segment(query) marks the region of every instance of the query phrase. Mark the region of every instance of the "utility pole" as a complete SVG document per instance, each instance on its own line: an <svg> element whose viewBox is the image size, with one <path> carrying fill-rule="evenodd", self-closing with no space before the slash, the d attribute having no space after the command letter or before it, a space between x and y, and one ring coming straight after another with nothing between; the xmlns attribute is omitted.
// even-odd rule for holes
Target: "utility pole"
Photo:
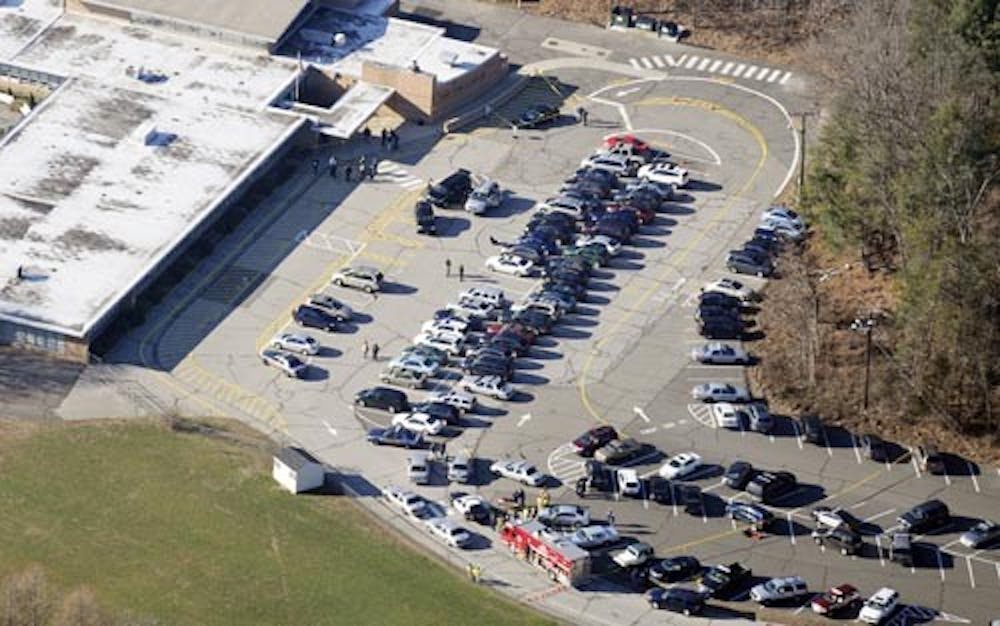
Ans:
<svg viewBox="0 0 1000 626"><path fill-rule="evenodd" d="M869 406L870 373L872 353L872 332L875 325L875 320L869 316L862 318L857 318L851 325L851 330L865 333L866 337L866 360L864 386L864 395L863 406L866 411Z"/></svg>
<svg viewBox="0 0 1000 626"><path fill-rule="evenodd" d="M806 159L806 144L807 118L816 114L812 111L802 111L804 112L792 113L799 118L799 124L797 129L800 139L800 153L798 177L797 202L801 206L803 196L803 192L805 185Z"/></svg>

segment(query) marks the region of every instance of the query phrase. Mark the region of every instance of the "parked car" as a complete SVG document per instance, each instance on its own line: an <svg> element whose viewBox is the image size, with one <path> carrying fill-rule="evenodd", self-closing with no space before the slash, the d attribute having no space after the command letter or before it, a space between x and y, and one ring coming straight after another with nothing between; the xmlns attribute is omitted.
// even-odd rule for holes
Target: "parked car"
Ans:
<svg viewBox="0 0 1000 626"><path fill-rule="evenodd" d="M361 290L369 293L373 293L380 290L384 277L383 273L376 268L370 266L358 265L343 268L334 273L331 278L331 283L338 286L343 286Z"/></svg>
<svg viewBox="0 0 1000 626"><path fill-rule="evenodd" d="M681 587L668 588L670 589L656 588L647 592L646 598L652 608L663 609L684 614L688 616L702 613L705 602L705 596L695 590Z"/></svg>
<svg viewBox="0 0 1000 626"><path fill-rule="evenodd" d="M936 445L929 443L925 443L916 447L913 454L919 468L923 471L932 474L945 474L947 470L944 456L941 454Z"/></svg>
<svg viewBox="0 0 1000 626"><path fill-rule="evenodd" d="M804 442L820 445L826 443L826 435L823 423L819 416L810 414L800 418L798 424L799 435Z"/></svg>
<svg viewBox="0 0 1000 626"><path fill-rule="evenodd" d="M889 546L889 560L904 567L912 567L914 563L914 558L912 542L912 534L904 532L896 532L891 535Z"/></svg>
<svg viewBox="0 0 1000 626"><path fill-rule="evenodd" d="M726 383L706 383L695 386L692 390L692 399L707 402L719 402L723 401L732 402L749 402L751 398L749 393L745 388Z"/></svg>
<svg viewBox="0 0 1000 626"><path fill-rule="evenodd" d="M729 344L718 342L712 342L692 349L691 356L692 360L702 363L713 364L746 364L750 362L750 356L741 348L735 347Z"/></svg>
<svg viewBox="0 0 1000 626"><path fill-rule="evenodd" d="M559 108L550 104L540 103L532 106L527 109L518 116L514 123L519 128L526 129L535 128L545 123L559 118L560 114Z"/></svg>
<svg viewBox="0 0 1000 626"><path fill-rule="evenodd" d="M298 353L304 355L314 355L318 354L320 347L320 343L310 336L298 333L278 333L271 339L270 344L275 349Z"/></svg>
<svg viewBox="0 0 1000 626"><path fill-rule="evenodd" d="M594 453L594 458L599 461L611 465L616 465L625 463L637 457L646 450L645 445L632 438L614 440L609 442Z"/></svg>
<svg viewBox="0 0 1000 626"><path fill-rule="evenodd" d="M738 251L732 251L728 256L726 262L726 268L735 273L753 275L760 277L769 277L773 272L773 265L769 259L754 256L746 252Z"/></svg>
<svg viewBox="0 0 1000 626"><path fill-rule="evenodd" d="M664 585L691 579L701 573L702 566L698 559L692 556L679 556L664 559L652 565L649 570L648 576L651 583Z"/></svg>
<svg viewBox="0 0 1000 626"><path fill-rule="evenodd" d="M392 425L398 425L409 430L430 435L439 435L446 425L445 421L427 414L414 412L397 414L392 419Z"/></svg>
<svg viewBox="0 0 1000 626"><path fill-rule="evenodd" d="M773 231L780 236L796 241L801 240L806 234L806 228L791 221L771 218L763 220L760 225L761 229Z"/></svg>
<svg viewBox="0 0 1000 626"><path fill-rule="evenodd" d="M500 476L535 487L541 486L547 481L548 477L544 474L538 471L536 467L526 461L506 459L494 462L490 467L491 472Z"/></svg>
<svg viewBox="0 0 1000 626"><path fill-rule="evenodd" d="M431 185L427 194L428 200L435 206L442 208L455 205L463 205L472 189L471 173L466 169L460 168L437 183Z"/></svg>
<svg viewBox="0 0 1000 626"><path fill-rule="evenodd" d="M434 376L440 370L440 364L431 357L410 353L408 354L403 354L391 360L387 365L388 368L408 369L428 377Z"/></svg>
<svg viewBox="0 0 1000 626"><path fill-rule="evenodd" d="M437 235L437 220L431 202L424 198L420 198L416 203L414 207L414 218L416 225L416 230L418 234Z"/></svg>
<svg viewBox="0 0 1000 626"><path fill-rule="evenodd" d="M745 326L742 320L730 318L709 318L701 321L699 327L699 333L707 339L728 340L738 340L743 338Z"/></svg>
<svg viewBox="0 0 1000 626"><path fill-rule="evenodd" d="M271 349L265 349L261 351L260 356L263 363L268 366L277 368L290 378L300 378L304 375L308 365L296 356L287 352L281 350Z"/></svg>
<svg viewBox="0 0 1000 626"><path fill-rule="evenodd" d="M475 407L477 402L475 396L467 392L458 389L450 388L448 389L441 389L433 392L427 396L427 401L434 402L438 402L450 405L463 412L471 411Z"/></svg>
<svg viewBox="0 0 1000 626"><path fill-rule="evenodd" d="M859 613L858 619L867 624L880 624L887 620L890 615L896 610L899 602L899 594L896 590L886 587L878 589L864 604Z"/></svg>
<svg viewBox="0 0 1000 626"><path fill-rule="evenodd" d="M810 604L813 612L817 614L829 617L835 617L848 613L861 604L861 597L857 588L850 584L840 584L813 598Z"/></svg>
<svg viewBox="0 0 1000 626"><path fill-rule="evenodd" d="M772 578L765 582L752 587L750 591L750 596L753 601L763 605L767 605L778 602L799 599L809 595L808 586L804 579L799 576L785 576Z"/></svg>
<svg viewBox="0 0 1000 626"><path fill-rule="evenodd" d="M490 285L474 285L466 289L458 295L460 300L473 300L486 303L491 306L496 307L503 307L507 302L505 293L502 288Z"/></svg>
<svg viewBox="0 0 1000 626"><path fill-rule="evenodd" d="M733 501L726 504L726 515L732 520L746 523L758 529L763 529L770 525L775 519L774 513L756 504Z"/></svg>
<svg viewBox="0 0 1000 626"><path fill-rule="evenodd" d="M423 438L421 434L411 431L399 426L392 426L388 428L374 428L368 431L367 437L368 441L376 445L387 445L408 448L415 448L420 447L423 443Z"/></svg>
<svg viewBox="0 0 1000 626"><path fill-rule="evenodd" d="M465 209L470 213L474 215L480 215L485 213L489 210L500 206L503 200L503 193L498 183L491 180L487 179L479 183L473 191L469 195L465 203Z"/></svg>
<svg viewBox="0 0 1000 626"><path fill-rule="evenodd" d="M431 535L448 545L457 548L465 548L472 542L472 536L468 531L449 519L442 517L438 517L427 520L425 524Z"/></svg>
<svg viewBox="0 0 1000 626"><path fill-rule="evenodd" d="M658 473L661 477L669 480L682 479L692 474L701 468L702 464L702 459L697 453L691 452L686 452L677 454L667 460L661 467Z"/></svg>
<svg viewBox="0 0 1000 626"><path fill-rule="evenodd" d="M667 162L658 162L642 166L638 171L638 177L641 179L658 183L669 184L679 188L683 188L687 186L689 181L689 174L687 170L677 165Z"/></svg>
<svg viewBox="0 0 1000 626"><path fill-rule="evenodd" d="M817 545L831 547L837 550L844 556L858 554L863 550L864 542L860 534L846 526L840 526L832 528L820 526L810 534Z"/></svg>
<svg viewBox="0 0 1000 626"><path fill-rule="evenodd" d="M566 504L558 504L541 508L537 514L537 519L544 524L555 527L562 528L572 528L576 529L590 524L590 514L589 510L581 506Z"/></svg>
<svg viewBox="0 0 1000 626"><path fill-rule="evenodd" d="M530 276L537 273L535 265L532 261L521 256L505 253L488 257L485 264L487 268L492 271L522 277Z"/></svg>
<svg viewBox="0 0 1000 626"><path fill-rule="evenodd" d="M452 496L452 507L467 520L471 521L475 521L481 524L488 525L493 517L491 505L481 496L473 494L455 493Z"/></svg>
<svg viewBox="0 0 1000 626"><path fill-rule="evenodd" d="M516 390L500 376L496 375L489 375L487 376L466 376L461 379L458 384L459 388L471 393L489 396L501 400L510 400L516 394Z"/></svg>
<svg viewBox="0 0 1000 626"><path fill-rule="evenodd" d="M618 493L624 496L628 496L635 497L641 495L642 491L642 483L635 469L619 469L616 473Z"/></svg>
<svg viewBox="0 0 1000 626"><path fill-rule="evenodd" d="M983 520L976 523L975 525L960 536L960 543L968 548L977 549L990 546L996 543L1000 540L1000 524L989 520Z"/></svg>
<svg viewBox="0 0 1000 626"><path fill-rule="evenodd" d="M832 508L828 506L817 506L811 513L812 518L816 521L817 525L828 528L835 528L843 526L853 531L858 532L862 527L864 522L842 507Z"/></svg>
<svg viewBox="0 0 1000 626"><path fill-rule="evenodd" d="M637 164L626 157L619 155L599 153L585 158L580 162L580 167L583 167L607 171L621 177L631 177L636 176Z"/></svg>
<svg viewBox="0 0 1000 626"><path fill-rule="evenodd" d="M406 459L407 475L412 482L419 485L425 485L429 484L430 478L430 455L425 451L416 451Z"/></svg>
<svg viewBox="0 0 1000 626"><path fill-rule="evenodd" d="M467 484L471 482L473 471L472 461L468 455L460 454L449 459L447 465L447 477L450 482L455 482L463 484Z"/></svg>
<svg viewBox="0 0 1000 626"><path fill-rule="evenodd" d="M758 402L756 403L751 403L745 406L745 410L749 417L749 427L751 431L769 434L773 431L774 425L774 420L768 409L764 404Z"/></svg>
<svg viewBox="0 0 1000 626"><path fill-rule="evenodd" d="M784 206L772 206L763 212L761 219L762 221L773 220L780 220L790 222L800 227L804 227L805 223L797 212Z"/></svg>
<svg viewBox="0 0 1000 626"><path fill-rule="evenodd" d="M860 436L860 444L863 455L871 461L880 462L886 462L890 461L888 449L888 446L884 440L876 434L869 433Z"/></svg>
<svg viewBox="0 0 1000 626"><path fill-rule="evenodd" d="M797 488L797 482L795 477L792 473L783 471L775 472L766 471L757 473L747 486L746 491L750 496L763 503L768 504L775 502L788 495Z"/></svg>
<svg viewBox="0 0 1000 626"><path fill-rule="evenodd" d="M752 570L736 562L727 565L721 564L709 568L701 578L698 591L711 597L717 597L734 590L752 579Z"/></svg>
<svg viewBox="0 0 1000 626"><path fill-rule="evenodd" d="M338 329L339 325L337 318L329 314L325 311L316 307L307 305L300 305L293 311L293 319L299 326L317 328L329 332L334 332Z"/></svg>
<svg viewBox="0 0 1000 626"><path fill-rule="evenodd" d="M572 441L573 448L579 456L589 457L593 456L596 451L611 441L618 438L618 434L614 427L607 425L603 425L590 429Z"/></svg>
<svg viewBox="0 0 1000 626"><path fill-rule="evenodd" d="M941 528L949 524L951 520L949 509L944 502L934 499L917 505L896 519L904 531L915 533L923 533Z"/></svg>
<svg viewBox="0 0 1000 626"><path fill-rule="evenodd" d="M731 429L742 429L744 425L748 420L748 416L740 409L736 406L730 403L714 403L711 408L713 418L717 427Z"/></svg>
<svg viewBox="0 0 1000 626"><path fill-rule="evenodd" d="M653 558L654 550L652 546L643 542L636 542L627 546L622 550L612 555L612 561L621 567L626 569L642 565Z"/></svg>
<svg viewBox="0 0 1000 626"><path fill-rule="evenodd" d="M425 387L428 379L427 375L421 372L411 369L395 367L388 367L379 373L379 380L383 383L408 387L417 389Z"/></svg>
<svg viewBox="0 0 1000 626"><path fill-rule="evenodd" d="M578 529L574 532L566 536L567 540L577 546L586 549L590 549L616 543L620 540L619 534L614 526L606 525L591 525Z"/></svg>
<svg viewBox="0 0 1000 626"><path fill-rule="evenodd" d="M443 351L452 356L459 356L463 354L465 350L465 337L463 334L444 331L437 331L435 332L421 332L413 338L413 345L423 345Z"/></svg>
<svg viewBox="0 0 1000 626"><path fill-rule="evenodd" d="M322 310L340 322L345 322L350 320L353 315L353 311L350 306L338 299L325 293L315 293L309 296L308 304Z"/></svg>
<svg viewBox="0 0 1000 626"><path fill-rule="evenodd" d="M730 278L722 278L715 281L709 282L701 288L701 293L708 293L715 292L734 297L744 302L750 301L756 299L756 294L754 290L737 280Z"/></svg>
<svg viewBox="0 0 1000 626"><path fill-rule="evenodd" d="M755 472L754 468L749 462L738 460L732 463L724 474L723 480L728 487L741 491L744 490L754 476Z"/></svg>
<svg viewBox="0 0 1000 626"><path fill-rule="evenodd" d="M411 491L395 485L386 485L381 491L383 496L391 503L410 515L417 516L421 515L427 508L428 502L421 496Z"/></svg>
<svg viewBox="0 0 1000 626"><path fill-rule="evenodd" d="M373 387L358 392L355 397L355 404L359 406L382 409L391 413L396 413L410 410L408 399L406 393L399 390L386 387Z"/></svg>

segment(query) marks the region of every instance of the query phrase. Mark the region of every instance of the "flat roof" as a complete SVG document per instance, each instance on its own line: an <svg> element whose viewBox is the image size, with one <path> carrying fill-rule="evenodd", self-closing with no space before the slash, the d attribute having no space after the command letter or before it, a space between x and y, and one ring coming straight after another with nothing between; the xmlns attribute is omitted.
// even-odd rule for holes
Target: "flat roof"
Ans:
<svg viewBox="0 0 1000 626"><path fill-rule="evenodd" d="M231 1L179 0L82 0L85 4L108 7L116 9L157 15L194 24L206 25L238 33L247 34L276 42L311 0L245 0Z"/></svg>
<svg viewBox="0 0 1000 626"><path fill-rule="evenodd" d="M415 60L421 71L435 74L439 82L447 82L469 71L498 53L496 49L445 37L445 29L407 20L368 14L354 14L341 10L323 7L314 11L304 25L290 33L278 50L279 54L295 57L300 53L304 60L354 78L360 78L362 65L366 60L402 68L410 68ZM342 43L335 43L334 36L339 34L344 36Z"/></svg>
<svg viewBox="0 0 1000 626"><path fill-rule="evenodd" d="M0 60L6 60L18 52L34 37L44 29L46 25L58 17L61 12L61 3L57 0L21 0L17 2L6 3L0 0Z"/></svg>
<svg viewBox="0 0 1000 626"><path fill-rule="evenodd" d="M325 134L344 139L350 138L376 111L395 91L391 88L362 81L358 81L342 96L335 103L323 116L323 120L327 125L320 131Z"/></svg>
<svg viewBox="0 0 1000 626"><path fill-rule="evenodd" d="M0 140L0 304L0 317L81 337L158 262L197 226L238 181L303 122L299 117L263 109L274 94L284 88L295 71L294 63L242 48L229 47L138 26L66 14L10 62L69 76L65 83L37 107L21 128ZM27 274L18 279L18 267Z"/></svg>

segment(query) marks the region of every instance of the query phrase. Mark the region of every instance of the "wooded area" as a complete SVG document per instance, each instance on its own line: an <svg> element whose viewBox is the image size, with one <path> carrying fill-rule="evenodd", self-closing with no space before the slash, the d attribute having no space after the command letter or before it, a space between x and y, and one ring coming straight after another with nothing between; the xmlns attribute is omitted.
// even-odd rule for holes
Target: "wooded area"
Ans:
<svg viewBox="0 0 1000 626"><path fill-rule="evenodd" d="M813 246L827 247L850 259L860 260L869 273L888 276L888 303L862 305L853 315L874 320L873 338L881 393L873 401L882 416L894 414L912 423L934 416L959 432L997 438L1000 389L1000 203L998 147L1000 140L1000 102L999 98L1000 34L994 0L872 0L858 6L848 25L820 40L836 95L811 158L802 207L817 229ZM803 270L785 267L792 283L785 291L802 293L800 309L818 308L816 268L808 268L808 256L790 262L807 265ZM813 409L844 412L843 397L857 398L856 388L832 392L814 379L802 389ZM786 355L792 360L843 359L842 351L820 349L818 340L813 348L789 348ZM817 337L808 320L823 315L806 313L805 337ZM833 326L843 329L852 319L841 311ZM828 362L821 367L835 369L844 363Z"/></svg>

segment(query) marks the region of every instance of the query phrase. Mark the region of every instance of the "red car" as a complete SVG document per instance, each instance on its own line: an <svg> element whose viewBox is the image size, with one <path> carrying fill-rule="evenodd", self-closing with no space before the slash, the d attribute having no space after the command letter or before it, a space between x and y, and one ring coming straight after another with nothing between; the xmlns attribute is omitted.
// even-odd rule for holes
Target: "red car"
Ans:
<svg viewBox="0 0 1000 626"><path fill-rule="evenodd" d="M656 215L652 209L646 208L642 208L630 205L611 204L607 208L608 212L629 211L634 212L636 215L640 224L645 225L652 223L655 219Z"/></svg>
<svg viewBox="0 0 1000 626"><path fill-rule="evenodd" d="M634 150L638 152L643 152L650 149L649 144L634 135L628 134L623 134L619 135L612 135L605 138L604 145L607 149L612 149L621 144L627 144L632 145Z"/></svg>
<svg viewBox="0 0 1000 626"><path fill-rule="evenodd" d="M811 603L811 607L814 612L818 614L830 617L856 607L861 603L861 597L858 591L853 585L847 584L843 584L832 588L826 592L814 598Z"/></svg>
<svg viewBox="0 0 1000 626"><path fill-rule="evenodd" d="M618 434L612 426L605 425L593 428L587 431L573 441L574 448L579 455L586 457L593 456L595 451L612 441L618 439Z"/></svg>
<svg viewBox="0 0 1000 626"><path fill-rule="evenodd" d="M495 322L486 325L486 333L489 335L496 335L502 333L509 333L515 335L529 344L534 342L537 335L529 328L517 322L507 322L505 323Z"/></svg>

